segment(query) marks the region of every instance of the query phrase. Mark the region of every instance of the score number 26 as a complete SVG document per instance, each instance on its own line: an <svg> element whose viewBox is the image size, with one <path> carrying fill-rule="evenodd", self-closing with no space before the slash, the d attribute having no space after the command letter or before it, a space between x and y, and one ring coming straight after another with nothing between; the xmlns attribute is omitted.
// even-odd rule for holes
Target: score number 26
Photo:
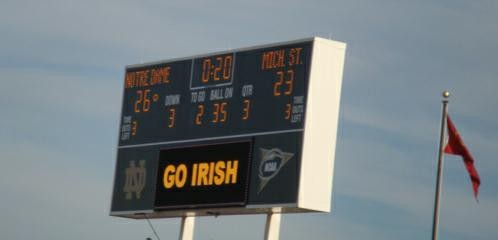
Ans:
<svg viewBox="0 0 498 240"><path fill-rule="evenodd" d="M149 94L151 91L150 89L147 89L143 90L139 90L135 93L137 93L137 98L134 104L134 112L137 113L143 112L147 112L150 110L151 100L149 96Z"/></svg>

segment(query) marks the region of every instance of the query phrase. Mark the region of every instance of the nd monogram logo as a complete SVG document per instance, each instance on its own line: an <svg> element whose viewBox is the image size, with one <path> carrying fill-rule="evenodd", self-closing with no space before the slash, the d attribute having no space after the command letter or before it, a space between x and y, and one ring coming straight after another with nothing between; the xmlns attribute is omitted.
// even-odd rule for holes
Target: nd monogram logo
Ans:
<svg viewBox="0 0 498 240"><path fill-rule="evenodd" d="M123 190L126 194L125 199L129 200L133 198L133 193L135 193L137 199L141 199L141 193L145 186L146 175L145 160L139 160L139 165L137 168L135 161L130 161L129 166L125 171L125 184Z"/></svg>

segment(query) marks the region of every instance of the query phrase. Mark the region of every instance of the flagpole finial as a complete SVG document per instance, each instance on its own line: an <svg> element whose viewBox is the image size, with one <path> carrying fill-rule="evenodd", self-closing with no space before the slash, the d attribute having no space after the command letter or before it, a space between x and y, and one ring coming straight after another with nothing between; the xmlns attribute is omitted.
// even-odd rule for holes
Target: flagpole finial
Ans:
<svg viewBox="0 0 498 240"><path fill-rule="evenodd" d="M444 91L442 94L445 99L449 98L450 94L450 92L448 91Z"/></svg>

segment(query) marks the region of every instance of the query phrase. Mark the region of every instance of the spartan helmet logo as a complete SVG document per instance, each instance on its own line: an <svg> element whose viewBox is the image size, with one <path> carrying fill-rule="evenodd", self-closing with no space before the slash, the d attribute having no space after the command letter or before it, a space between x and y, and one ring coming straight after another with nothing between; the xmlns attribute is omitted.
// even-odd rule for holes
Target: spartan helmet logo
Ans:
<svg viewBox="0 0 498 240"><path fill-rule="evenodd" d="M139 160L139 165L137 168L135 161L129 161L129 167L125 169L125 184L123 190L125 193L125 198L130 201L133 197L134 192L137 200L141 198L141 193L145 187L146 173L145 164L145 160Z"/></svg>
<svg viewBox="0 0 498 240"><path fill-rule="evenodd" d="M258 194L261 192L268 182L278 174L281 169L294 155L293 153L288 153L281 150L277 148L270 149L266 149L260 148L261 152L261 160L258 174L260 181L258 190Z"/></svg>

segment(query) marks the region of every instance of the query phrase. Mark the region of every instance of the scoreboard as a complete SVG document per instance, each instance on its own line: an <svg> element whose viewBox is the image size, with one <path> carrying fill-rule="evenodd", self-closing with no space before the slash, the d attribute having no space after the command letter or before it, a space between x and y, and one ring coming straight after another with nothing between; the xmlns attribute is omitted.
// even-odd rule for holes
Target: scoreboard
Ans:
<svg viewBox="0 0 498 240"><path fill-rule="evenodd" d="M200 216L207 215L265 213L269 211L293 212L330 211L333 166L345 47L344 43L318 38L310 38L203 55L127 66L124 78L124 90L111 211L111 215L134 218L153 217L179 217L188 214Z"/></svg>

